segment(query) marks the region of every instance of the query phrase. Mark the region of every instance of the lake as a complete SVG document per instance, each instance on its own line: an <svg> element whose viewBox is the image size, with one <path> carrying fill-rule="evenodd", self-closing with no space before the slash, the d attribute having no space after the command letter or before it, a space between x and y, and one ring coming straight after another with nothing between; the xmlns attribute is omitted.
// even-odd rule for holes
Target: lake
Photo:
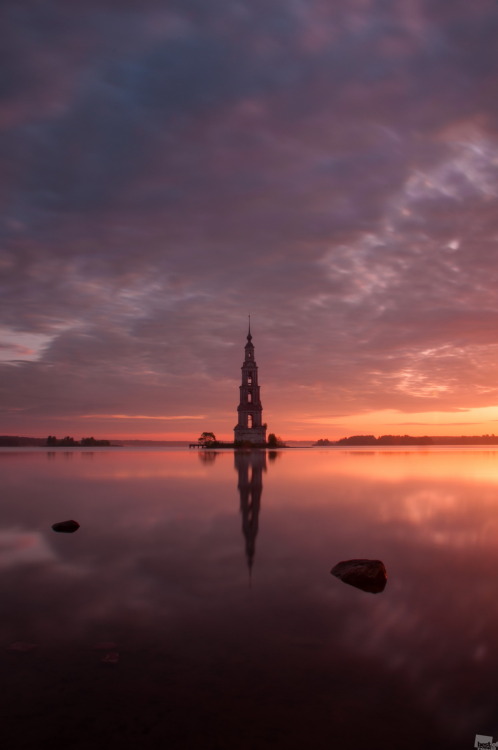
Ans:
<svg viewBox="0 0 498 750"><path fill-rule="evenodd" d="M359 748L418 750L431 748L472 750L476 734L498 737L498 451L479 448L291 449L274 452L192 451L185 449L0 449L2 488L0 535L0 660L1 713L0 734L7 749L66 750L193 748L212 750ZM336 562L353 558L382 559L389 580L383 593L371 594L349 585L329 574ZM73 534L55 533L52 523L76 518L81 527Z"/></svg>

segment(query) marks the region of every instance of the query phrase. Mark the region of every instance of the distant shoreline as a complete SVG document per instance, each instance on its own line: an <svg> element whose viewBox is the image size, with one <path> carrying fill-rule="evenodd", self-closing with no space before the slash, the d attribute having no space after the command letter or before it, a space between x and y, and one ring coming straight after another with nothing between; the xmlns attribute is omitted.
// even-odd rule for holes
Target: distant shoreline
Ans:
<svg viewBox="0 0 498 750"><path fill-rule="evenodd" d="M467 436L433 436L385 435L378 437L371 435L358 435L352 436L335 441L331 441L327 439L321 439L313 443L313 447L341 446L345 447L366 446L378 447L387 446L426 446L428 447L438 445L498 445L498 436L493 435Z"/></svg>

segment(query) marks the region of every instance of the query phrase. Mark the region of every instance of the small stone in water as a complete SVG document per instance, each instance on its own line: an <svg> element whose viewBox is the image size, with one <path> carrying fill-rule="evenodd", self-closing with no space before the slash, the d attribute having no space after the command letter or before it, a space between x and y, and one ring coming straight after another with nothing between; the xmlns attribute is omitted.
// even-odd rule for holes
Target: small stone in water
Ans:
<svg viewBox="0 0 498 750"><path fill-rule="evenodd" d="M52 526L52 529L57 532L66 533L73 533L79 529L80 525L77 521L73 520L66 520L68 521L54 523Z"/></svg>
<svg viewBox="0 0 498 750"><path fill-rule="evenodd" d="M119 660L119 654L117 651L113 651L106 654L102 657L101 662L107 664L117 664Z"/></svg>
<svg viewBox="0 0 498 750"><path fill-rule="evenodd" d="M384 590L387 582L387 574L386 569L382 561L378 560L360 559L351 559L353 560L342 561L336 564L331 570L331 574L339 578L344 582L348 584L370 593L379 593Z"/></svg>

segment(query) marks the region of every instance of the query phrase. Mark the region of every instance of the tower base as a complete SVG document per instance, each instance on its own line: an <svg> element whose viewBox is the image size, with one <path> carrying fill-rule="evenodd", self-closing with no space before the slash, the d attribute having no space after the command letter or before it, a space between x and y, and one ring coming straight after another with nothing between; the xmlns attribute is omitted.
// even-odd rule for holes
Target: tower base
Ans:
<svg viewBox="0 0 498 750"><path fill-rule="evenodd" d="M234 429L234 441L237 443L250 443L256 445L266 445L266 427L257 427L249 428L237 426Z"/></svg>

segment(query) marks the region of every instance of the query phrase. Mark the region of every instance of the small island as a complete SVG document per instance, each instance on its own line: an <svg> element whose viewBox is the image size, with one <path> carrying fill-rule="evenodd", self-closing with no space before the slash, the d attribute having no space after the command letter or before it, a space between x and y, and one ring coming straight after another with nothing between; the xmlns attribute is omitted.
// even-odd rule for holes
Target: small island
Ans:
<svg viewBox="0 0 498 750"><path fill-rule="evenodd" d="M209 449L209 450L226 448L230 449L249 448L283 448L287 447L283 440L273 433L270 433L266 442L260 444L249 441L239 440L232 442L219 441L213 432L208 432L204 431L199 437L197 442L188 444L190 448Z"/></svg>

